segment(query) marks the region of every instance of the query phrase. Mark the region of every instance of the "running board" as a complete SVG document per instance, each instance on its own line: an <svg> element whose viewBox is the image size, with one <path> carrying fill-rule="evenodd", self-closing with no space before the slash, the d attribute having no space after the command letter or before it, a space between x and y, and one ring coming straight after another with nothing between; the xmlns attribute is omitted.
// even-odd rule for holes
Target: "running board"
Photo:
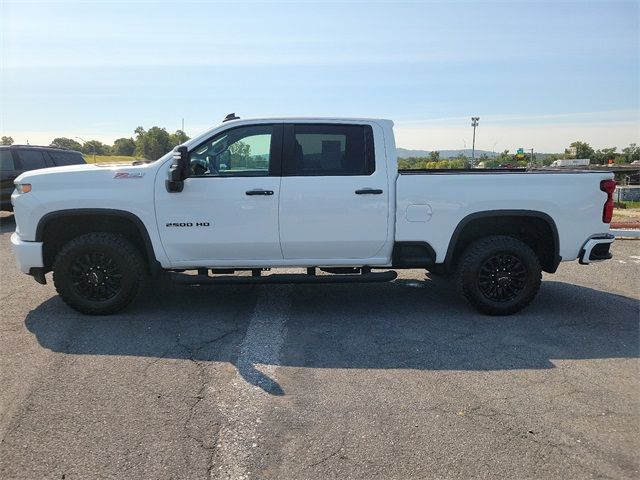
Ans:
<svg viewBox="0 0 640 480"><path fill-rule="evenodd" d="M251 284L280 284L301 283L305 284L326 283L361 283L388 282L394 280L397 276L396 271L386 271L384 272L369 273L354 275L320 275L294 274L274 274L263 276L224 276L192 275L181 273L169 272L169 279L177 284L198 285Z"/></svg>

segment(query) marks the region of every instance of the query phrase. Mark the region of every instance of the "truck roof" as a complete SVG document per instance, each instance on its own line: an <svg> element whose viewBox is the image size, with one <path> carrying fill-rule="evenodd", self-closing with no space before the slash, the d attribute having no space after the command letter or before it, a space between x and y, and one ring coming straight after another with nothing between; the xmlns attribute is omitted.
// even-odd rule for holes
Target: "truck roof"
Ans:
<svg viewBox="0 0 640 480"><path fill-rule="evenodd" d="M195 145L204 140L220 127L235 124L267 123L272 122L277 123L281 122L286 123L377 123L389 127L393 127L393 121L389 119L373 118L343 117L269 117L243 118L235 117L235 114L229 114L222 122L210 128L187 141L182 144L190 147Z"/></svg>
<svg viewBox="0 0 640 480"><path fill-rule="evenodd" d="M389 122L393 124L393 121L389 119L377 118L351 117L325 116L327 117L318 116L316 117L266 117L244 118L239 118L228 120L223 123L231 123L250 122L254 121L259 122L271 121L280 122L318 122L324 121L333 123L344 122Z"/></svg>

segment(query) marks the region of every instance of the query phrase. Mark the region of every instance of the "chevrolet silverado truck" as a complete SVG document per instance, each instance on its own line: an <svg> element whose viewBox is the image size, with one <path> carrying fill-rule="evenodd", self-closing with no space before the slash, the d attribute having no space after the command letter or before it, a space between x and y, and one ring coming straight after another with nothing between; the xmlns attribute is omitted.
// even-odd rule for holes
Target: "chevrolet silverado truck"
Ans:
<svg viewBox="0 0 640 480"><path fill-rule="evenodd" d="M562 261L578 261L583 264L611 258L610 246L614 239L609 230L613 207L614 176L607 172L489 170L485 169L398 171L392 120L339 118L239 119L232 114L220 125L188 141L154 162L122 165L78 165L25 172L16 179L12 198L17 228L11 239L20 270L44 285L50 270L58 293L69 306L85 314L104 315L126 308L152 277L168 277L174 282L197 285L275 283L387 282L396 279L396 269L425 269L435 275L454 277L459 292L479 311L492 315L515 314L531 302L541 285L541 271L554 273Z"/></svg>

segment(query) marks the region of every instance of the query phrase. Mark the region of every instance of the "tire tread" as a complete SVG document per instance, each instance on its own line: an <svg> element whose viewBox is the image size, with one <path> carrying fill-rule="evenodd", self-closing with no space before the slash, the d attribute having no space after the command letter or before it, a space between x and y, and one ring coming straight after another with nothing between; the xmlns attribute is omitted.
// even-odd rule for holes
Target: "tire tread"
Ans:
<svg viewBox="0 0 640 480"><path fill-rule="evenodd" d="M500 235L482 237L467 247L463 254L456 273L456 285L458 293L464 297L472 306L481 312L490 315L509 315L520 311L532 302L539 290L542 277L540 260L533 250L523 242L513 237ZM476 279L472 272L487 254L487 252L494 249L499 250L515 251L533 265L533 283L522 299L516 303L508 306L499 306L484 301L475 294L471 288Z"/></svg>
<svg viewBox="0 0 640 480"><path fill-rule="evenodd" d="M82 313L90 315L107 315L120 311L130 304L143 289L146 276L145 266L140 253L129 241L120 235L104 232L94 232L77 237L67 243L56 256L53 266L53 281L57 292L64 302L72 308ZM123 272L123 275L133 275L135 279L133 287L108 305L91 305L92 302L82 300L70 291L63 265L76 248L82 247L88 244L105 245L115 249L127 257L127 272Z"/></svg>

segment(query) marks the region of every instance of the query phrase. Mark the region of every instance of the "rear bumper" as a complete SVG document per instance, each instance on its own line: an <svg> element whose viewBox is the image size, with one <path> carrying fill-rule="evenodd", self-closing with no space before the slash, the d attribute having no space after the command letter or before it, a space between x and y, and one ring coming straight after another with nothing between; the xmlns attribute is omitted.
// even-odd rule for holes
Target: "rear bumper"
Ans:
<svg viewBox="0 0 640 480"><path fill-rule="evenodd" d="M21 240L17 233L13 233L11 237L12 248L16 258L17 265L21 272L28 274L32 274L33 269L41 269L44 267L42 251L42 242L34 242Z"/></svg>
<svg viewBox="0 0 640 480"><path fill-rule="evenodd" d="M599 261L611 259L612 255L610 251L610 247L615 238L613 234L602 234L591 237L587 240L583 246L578 257L579 263L585 265L595 261Z"/></svg>

